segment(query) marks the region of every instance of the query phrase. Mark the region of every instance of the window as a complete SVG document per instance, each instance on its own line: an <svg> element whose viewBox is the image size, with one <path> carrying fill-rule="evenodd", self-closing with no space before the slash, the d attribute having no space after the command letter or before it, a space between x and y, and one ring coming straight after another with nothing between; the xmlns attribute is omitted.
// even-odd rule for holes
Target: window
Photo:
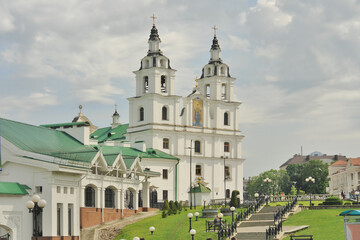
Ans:
<svg viewBox="0 0 360 240"><path fill-rule="evenodd" d="M74 188L72 186L70 189L70 194L74 194Z"/></svg>
<svg viewBox="0 0 360 240"><path fill-rule="evenodd" d="M207 74L211 74L211 68L209 66L207 69Z"/></svg>
<svg viewBox="0 0 360 240"><path fill-rule="evenodd" d="M167 138L163 138L163 149L169 149L169 139Z"/></svg>
<svg viewBox="0 0 360 240"><path fill-rule="evenodd" d="M226 189L226 198L230 198L230 189Z"/></svg>
<svg viewBox="0 0 360 240"><path fill-rule="evenodd" d="M222 66L220 69L221 75L225 75L225 68Z"/></svg>
<svg viewBox="0 0 360 240"><path fill-rule="evenodd" d="M163 106L162 111L162 120L168 120L168 112L167 114L168 110L166 106Z"/></svg>
<svg viewBox="0 0 360 240"><path fill-rule="evenodd" d="M168 169L163 169L163 179L168 179Z"/></svg>
<svg viewBox="0 0 360 240"><path fill-rule="evenodd" d="M225 100L226 98L226 84L222 84L222 88L221 95L222 100Z"/></svg>
<svg viewBox="0 0 360 240"><path fill-rule="evenodd" d="M105 191L105 207L108 208L115 208L115 197L114 190L110 188L106 188Z"/></svg>
<svg viewBox="0 0 360 240"><path fill-rule="evenodd" d="M71 236L73 235L73 230L72 232L73 228L73 204L68 204L68 235Z"/></svg>
<svg viewBox="0 0 360 240"><path fill-rule="evenodd" d="M35 187L36 193L42 193L42 186L37 186Z"/></svg>
<svg viewBox="0 0 360 240"><path fill-rule="evenodd" d="M207 98L210 98L210 86L208 83L205 88L205 92L206 90L205 95Z"/></svg>
<svg viewBox="0 0 360 240"><path fill-rule="evenodd" d="M61 203L57 203L57 235L60 236L62 235L62 230L61 232L62 225L61 227L62 223L61 225L62 221L62 210L63 204Z"/></svg>
<svg viewBox="0 0 360 240"><path fill-rule="evenodd" d="M229 124L230 126L229 121L229 114L230 113L226 112L224 114L224 125L228 126Z"/></svg>
<svg viewBox="0 0 360 240"><path fill-rule="evenodd" d="M195 153L201 153L201 142L197 140L195 142Z"/></svg>
<svg viewBox="0 0 360 240"><path fill-rule="evenodd" d="M150 62L147 58L146 63L146 68L149 68L150 66Z"/></svg>
<svg viewBox="0 0 360 240"><path fill-rule="evenodd" d="M61 193L61 187L59 186L57 186L57 193Z"/></svg>
<svg viewBox="0 0 360 240"><path fill-rule="evenodd" d="M225 166L225 179L230 179L230 167L229 166Z"/></svg>
<svg viewBox="0 0 360 240"><path fill-rule="evenodd" d="M144 121L144 109L142 106L139 111L139 121Z"/></svg>
<svg viewBox="0 0 360 240"><path fill-rule="evenodd" d="M196 171L195 172L197 176L201 176L202 174L202 170L201 165L196 165Z"/></svg>
<svg viewBox="0 0 360 240"><path fill-rule="evenodd" d="M149 87L149 85L148 76L145 76L144 79L144 93L148 93Z"/></svg>
<svg viewBox="0 0 360 240"><path fill-rule="evenodd" d="M95 189L90 186L89 186L85 188L85 207L95 207Z"/></svg>
<svg viewBox="0 0 360 240"><path fill-rule="evenodd" d="M224 142L224 152L229 152L230 145L229 142Z"/></svg>
<svg viewBox="0 0 360 240"><path fill-rule="evenodd" d="M165 60L163 59L160 60L160 65L161 67L165 67Z"/></svg>
<svg viewBox="0 0 360 240"><path fill-rule="evenodd" d="M163 200L169 199L168 198L168 190L163 190Z"/></svg>
<svg viewBox="0 0 360 240"><path fill-rule="evenodd" d="M165 93L166 91L166 76L162 75L161 78L161 92Z"/></svg>

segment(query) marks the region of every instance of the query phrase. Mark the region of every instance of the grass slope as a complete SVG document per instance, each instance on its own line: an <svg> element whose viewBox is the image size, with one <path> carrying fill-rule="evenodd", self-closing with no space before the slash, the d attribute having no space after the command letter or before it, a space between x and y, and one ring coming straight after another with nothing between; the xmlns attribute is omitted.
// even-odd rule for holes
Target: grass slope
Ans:
<svg viewBox="0 0 360 240"><path fill-rule="evenodd" d="M191 235L189 233L189 220L186 215L190 212L194 214L197 210L201 215L201 209L198 207L195 211L195 209L186 211L182 210L181 214L171 215L165 218L161 218L161 210L158 215L150 217L133 224L127 226L123 228L120 234L115 238L116 240L123 239L131 240L135 237L144 238L147 240L155 239L158 240L186 240L191 239ZM213 232L205 232L205 220L213 220L213 218L198 218L198 221L195 221L195 215L192 219L192 228L196 230L195 239L203 239L210 238L217 239L217 234ZM153 235L150 234L149 229L152 225L156 229ZM224 217L228 223L231 223L231 216Z"/></svg>
<svg viewBox="0 0 360 240"><path fill-rule="evenodd" d="M343 217L337 216L342 212L347 209L325 209L323 210L305 210L288 218L284 223L284 226L309 225L309 228L298 232L293 235L313 235L313 238L319 240L335 240L344 239L344 232ZM286 240L290 240L290 237L287 237Z"/></svg>

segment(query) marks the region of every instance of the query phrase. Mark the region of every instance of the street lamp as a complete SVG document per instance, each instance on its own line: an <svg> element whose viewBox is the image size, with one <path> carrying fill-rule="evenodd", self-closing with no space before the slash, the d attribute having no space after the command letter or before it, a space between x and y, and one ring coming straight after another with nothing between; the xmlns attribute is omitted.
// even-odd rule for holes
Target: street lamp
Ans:
<svg viewBox="0 0 360 240"><path fill-rule="evenodd" d="M191 142L190 147L188 147L186 148L190 150L190 209L192 209L192 149L193 151L192 143L192 139Z"/></svg>
<svg viewBox="0 0 360 240"><path fill-rule="evenodd" d="M151 226L149 229L149 230L151 233L152 236L154 231L155 231L155 227Z"/></svg>
<svg viewBox="0 0 360 240"><path fill-rule="evenodd" d="M228 159L228 156L221 156L221 157L224 161L224 194L225 206L225 208L227 204L226 203L226 165L225 160Z"/></svg>
<svg viewBox="0 0 360 240"><path fill-rule="evenodd" d="M358 191L355 192L355 193L357 200L357 204L359 204L359 199L358 199L360 192Z"/></svg>
<svg viewBox="0 0 360 240"><path fill-rule="evenodd" d="M204 210L205 208L206 200L202 201L204 202Z"/></svg>
<svg viewBox="0 0 360 240"><path fill-rule="evenodd" d="M199 212L195 212L195 214L194 214L196 218L196 220L194 221L198 221Z"/></svg>
<svg viewBox="0 0 360 240"><path fill-rule="evenodd" d="M221 219L223 218L223 214L222 213L218 213L218 217L220 220L220 228L221 226Z"/></svg>
<svg viewBox="0 0 360 240"><path fill-rule="evenodd" d="M140 238L138 237L134 237L133 240L140 240Z"/></svg>
<svg viewBox="0 0 360 240"><path fill-rule="evenodd" d="M189 233L191 230L191 220L193 216L193 214L192 213L188 213L187 217L189 218Z"/></svg>
<svg viewBox="0 0 360 240"><path fill-rule="evenodd" d="M238 193L237 198L238 200L237 205L238 209L240 207L241 199L241 195L239 194Z"/></svg>
<svg viewBox="0 0 360 240"><path fill-rule="evenodd" d="M234 212L236 209L236 208L232 206L230 209L232 213L232 224L234 221Z"/></svg>
<svg viewBox="0 0 360 240"><path fill-rule="evenodd" d="M266 178L262 181L265 183L269 183L269 186L272 181L271 179L267 177L268 178ZM268 192L268 191L267 190L267 192Z"/></svg>
<svg viewBox="0 0 360 240"><path fill-rule="evenodd" d="M256 193L254 195L256 202L257 205L257 198L260 196L258 195L260 194Z"/></svg>
<svg viewBox="0 0 360 240"><path fill-rule="evenodd" d="M39 216L43 209L46 205L46 201L43 199L41 199L39 195L36 194L32 196L31 200L30 200L25 204L28 209L29 209L29 213L33 213L33 225L34 223L33 230L33 236L37 238L35 239L37 240L40 235L43 235L40 232Z"/></svg>
<svg viewBox="0 0 360 240"><path fill-rule="evenodd" d="M309 177L305 179L305 181L310 183L312 183L310 182L315 183L315 179L310 176ZM310 208L312 206L311 199L311 191L309 191L310 201Z"/></svg>
<svg viewBox="0 0 360 240"><path fill-rule="evenodd" d="M194 235L196 234L196 230L195 229L191 229L190 231L191 237L192 235L192 240L194 240Z"/></svg>

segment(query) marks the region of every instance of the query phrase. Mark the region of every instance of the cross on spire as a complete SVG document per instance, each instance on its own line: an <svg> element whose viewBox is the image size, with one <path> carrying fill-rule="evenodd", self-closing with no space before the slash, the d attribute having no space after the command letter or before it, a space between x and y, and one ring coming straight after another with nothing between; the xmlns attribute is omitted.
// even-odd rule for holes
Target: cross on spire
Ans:
<svg viewBox="0 0 360 240"><path fill-rule="evenodd" d="M196 83L196 87L198 87L198 81L199 79L196 75L196 80L195 78Z"/></svg>
<svg viewBox="0 0 360 240"><path fill-rule="evenodd" d="M214 27L211 28L214 30L214 36L216 36L216 31L218 28L216 26L215 24Z"/></svg>
<svg viewBox="0 0 360 240"><path fill-rule="evenodd" d="M83 106L81 105L79 105L79 111L81 112L79 112L81 115L82 111Z"/></svg>
<svg viewBox="0 0 360 240"><path fill-rule="evenodd" d="M155 27L155 19L157 19L157 17L155 17L154 13L150 18L154 19L153 20L153 24Z"/></svg>
<svg viewBox="0 0 360 240"><path fill-rule="evenodd" d="M117 113L117 106L119 105L115 104L115 110Z"/></svg>

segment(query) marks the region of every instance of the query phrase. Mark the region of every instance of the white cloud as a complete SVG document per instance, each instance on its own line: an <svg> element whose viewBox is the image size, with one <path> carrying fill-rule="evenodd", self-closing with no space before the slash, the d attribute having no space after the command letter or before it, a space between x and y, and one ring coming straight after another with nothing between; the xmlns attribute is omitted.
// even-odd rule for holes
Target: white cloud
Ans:
<svg viewBox="0 0 360 240"><path fill-rule="evenodd" d="M14 31L16 28L14 22L14 18L10 13L6 7L6 6L2 1L2 4L0 4L0 17L1 15L0 22L0 33L6 33Z"/></svg>

